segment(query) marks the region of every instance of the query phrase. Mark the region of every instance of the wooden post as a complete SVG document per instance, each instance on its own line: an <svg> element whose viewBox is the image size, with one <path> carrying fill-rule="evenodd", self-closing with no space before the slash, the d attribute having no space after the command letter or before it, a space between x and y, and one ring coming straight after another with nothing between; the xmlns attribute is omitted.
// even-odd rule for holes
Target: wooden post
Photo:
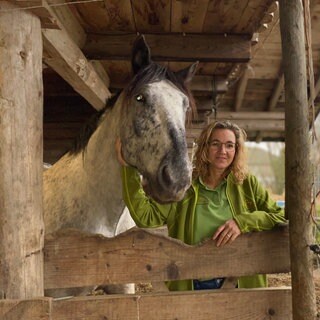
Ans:
<svg viewBox="0 0 320 320"><path fill-rule="evenodd" d="M316 316L315 289L313 279L312 254L308 246L312 243L312 230L313 224L310 213L311 203L311 188L312 184L311 173L309 138L308 106L304 30L302 0L281 0L280 5L280 24L282 41L283 61L285 81L285 123L286 132L285 139L286 143L285 162L286 185L285 189L286 199L286 211L288 215L290 228L290 249L292 280L292 292L293 320L314 320Z"/></svg>
<svg viewBox="0 0 320 320"><path fill-rule="evenodd" d="M16 8L6 1L0 1L0 295L4 298L24 299L43 295L43 242L44 232L42 210L42 155L43 151L42 138L43 89L42 84L42 43L40 22L38 18L23 10L10 10Z"/></svg>

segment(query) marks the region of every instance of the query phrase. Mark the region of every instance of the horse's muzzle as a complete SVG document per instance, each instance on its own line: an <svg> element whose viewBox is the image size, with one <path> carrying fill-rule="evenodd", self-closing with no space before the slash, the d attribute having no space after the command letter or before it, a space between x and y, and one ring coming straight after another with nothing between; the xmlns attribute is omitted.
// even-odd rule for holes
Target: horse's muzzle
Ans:
<svg viewBox="0 0 320 320"><path fill-rule="evenodd" d="M156 177L146 177L143 184L144 190L148 196L152 197L155 200L160 203L167 203L174 202L178 201L182 199L186 191L191 185L191 166L188 161L183 160L174 162L163 161L161 166L160 166Z"/></svg>

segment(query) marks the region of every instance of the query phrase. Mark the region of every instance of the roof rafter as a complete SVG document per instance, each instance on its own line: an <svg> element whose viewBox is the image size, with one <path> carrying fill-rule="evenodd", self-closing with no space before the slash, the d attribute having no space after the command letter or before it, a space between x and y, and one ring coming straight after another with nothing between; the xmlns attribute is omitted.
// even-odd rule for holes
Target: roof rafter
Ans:
<svg viewBox="0 0 320 320"><path fill-rule="evenodd" d="M177 34L144 34L147 42L152 51L152 56L154 60L169 61L194 61L199 60L207 62L248 62L251 57L251 36L247 34ZM132 44L136 38L136 34L113 35L104 35L88 34L87 41L83 49L86 55L93 59L130 59Z"/></svg>
<svg viewBox="0 0 320 320"><path fill-rule="evenodd" d="M42 29L43 43L44 52L43 57L44 62L48 65L70 84L73 88L91 104L95 109L100 110L105 106L107 100L111 95L110 91L102 79L100 75L102 71L100 67L99 72L97 72L92 64L87 59L79 47L83 41L84 31L81 31L80 26L69 19L65 19L63 23L59 18L66 14L70 17L66 8L58 10L58 14L49 6L46 0L39 0L35 1L15 1L16 4L26 9L35 3L37 8L31 9L33 13L39 16L40 20L50 21L53 25L51 29ZM74 30L78 34L77 43L71 37L64 28L64 23L68 24L68 30ZM104 78L108 77L105 73Z"/></svg>

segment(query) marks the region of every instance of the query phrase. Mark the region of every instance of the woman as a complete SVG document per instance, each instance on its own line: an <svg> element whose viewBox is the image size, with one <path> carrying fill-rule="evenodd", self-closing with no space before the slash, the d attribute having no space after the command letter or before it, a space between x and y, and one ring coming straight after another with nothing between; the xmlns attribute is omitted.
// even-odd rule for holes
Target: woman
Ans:
<svg viewBox="0 0 320 320"><path fill-rule="evenodd" d="M245 132L236 125L228 121L217 121L204 128L197 142L197 148L194 158L193 181L191 186L181 201L168 204L160 204L147 197L142 189L139 175L134 168L125 166L123 170L123 197L132 217L138 227L159 227L167 224L169 235L191 245L197 244L207 238L213 238L218 246L223 246L232 242L239 236L245 232L268 230L280 223L285 222L284 213L269 196L268 192L260 185L255 176L247 173L245 162L245 149L244 144L246 136ZM167 284L170 290L213 289L222 287L224 278L220 279L173 281ZM245 288L262 287L266 286L266 276L262 275L239 278L238 287ZM119 162L124 163L121 154L121 146L117 145Z"/></svg>

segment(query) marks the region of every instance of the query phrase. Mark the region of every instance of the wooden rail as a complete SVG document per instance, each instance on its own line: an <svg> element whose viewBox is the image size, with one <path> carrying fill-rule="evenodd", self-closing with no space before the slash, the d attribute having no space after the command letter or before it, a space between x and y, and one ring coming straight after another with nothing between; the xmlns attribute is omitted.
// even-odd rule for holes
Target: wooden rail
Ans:
<svg viewBox="0 0 320 320"><path fill-rule="evenodd" d="M188 246L179 241L141 229L133 229L115 238L105 238L101 236L84 234L74 231L64 232L47 237L45 244L45 288L82 286L113 283L136 282L148 282L205 277L233 276L237 277L259 273L277 273L290 271L288 228L282 227L271 231L252 233L241 236L232 244L222 248L216 248L214 241L209 240L198 246ZM83 320L120 319L132 320L205 319L253 319L292 319L291 288L267 288L265 289L226 289L201 291L136 294L132 295L115 295L80 297L63 300L57 300L50 298L42 298L30 300L0 300L0 318L6 320L20 319L29 320L60 320L79 319Z"/></svg>

